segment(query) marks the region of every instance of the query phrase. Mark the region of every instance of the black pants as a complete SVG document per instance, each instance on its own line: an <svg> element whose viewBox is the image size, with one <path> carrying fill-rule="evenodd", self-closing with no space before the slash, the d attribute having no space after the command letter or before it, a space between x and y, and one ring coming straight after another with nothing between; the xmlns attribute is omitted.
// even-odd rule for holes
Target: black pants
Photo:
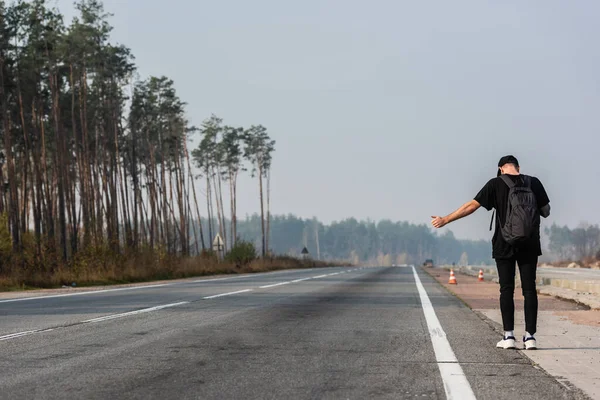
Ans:
<svg viewBox="0 0 600 400"><path fill-rule="evenodd" d="M520 273L522 289L522 293L524 297L524 311L525 315L526 331L533 335L536 331L538 308L538 300L536 288L536 282L537 256L533 256L518 256L508 259L497 259L496 261L500 284L500 304L504 329L506 331L514 331L514 310L515 264L518 264Z"/></svg>

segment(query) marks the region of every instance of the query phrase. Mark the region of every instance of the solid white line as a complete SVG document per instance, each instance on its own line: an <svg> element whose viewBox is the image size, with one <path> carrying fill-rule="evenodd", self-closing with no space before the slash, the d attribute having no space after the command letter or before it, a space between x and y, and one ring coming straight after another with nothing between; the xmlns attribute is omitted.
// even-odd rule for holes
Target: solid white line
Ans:
<svg viewBox="0 0 600 400"><path fill-rule="evenodd" d="M269 288L280 286L292 283L291 281L287 282L282 282L274 284L267 285L259 287L260 289L264 289Z"/></svg>
<svg viewBox="0 0 600 400"><path fill-rule="evenodd" d="M82 323L92 323L105 321L139 314L146 313L163 309L188 304L187 300L186 302L182 302L163 305L153 307L144 309L136 310L134 311L110 315L82 321Z"/></svg>
<svg viewBox="0 0 600 400"><path fill-rule="evenodd" d="M326 274L322 275L321 275L313 277L311 278L316 279L323 278L329 276Z"/></svg>
<svg viewBox="0 0 600 400"><path fill-rule="evenodd" d="M205 297L202 299L212 299L225 296L233 295L237 294L242 293L253 291L253 289L244 289L246 290L242 290L233 292L226 293L210 296Z"/></svg>
<svg viewBox="0 0 600 400"><path fill-rule="evenodd" d="M36 330L32 331L28 331L11 334L2 336L0 336L0 341L10 340L11 339L29 335L33 334L37 332Z"/></svg>
<svg viewBox="0 0 600 400"><path fill-rule="evenodd" d="M143 286L132 287L122 288L108 289L92 291L88 291L73 293L54 295L31 297L10 299L4 300L0 300L0 303L5 303L25 301L36 300L41 300L53 298L58 298L75 296L88 295L129 290L135 290L151 288L155 288L174 285L170 283L168 284L162 284Z"/></svg>
<svg viewBox="0 0 600 400"><path fill-rule="evenodd" d="M54 328L49 328L47 329L42 329L30 331L26 331L7 335L1 336L0 337L0 341L4 341L17 338L31 335L37 333L48 332L54 330Z"/></svg>
<svg viewBox="0 0 600 400"><path fill-rule="evenodd" d="M466 400L476 399L473 391L448 341L445 333L438 319L433 306L421 281L414 266L412 266L415 281L420 297L421 303L436 357L443 382L447 399L451 400L455 399Z"/></svg>

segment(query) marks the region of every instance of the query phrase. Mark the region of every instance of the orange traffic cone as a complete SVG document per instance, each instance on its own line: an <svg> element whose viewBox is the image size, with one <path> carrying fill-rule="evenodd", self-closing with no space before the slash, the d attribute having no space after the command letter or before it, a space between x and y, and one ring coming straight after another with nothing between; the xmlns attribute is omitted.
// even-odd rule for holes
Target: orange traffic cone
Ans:
<svg viewBox="0 0 600 400"><path fill-rule="evenodd" d="M451 269L450 273L449 284L457 284L457 281L455 276L454 273L453 269Z"/></svg>
<svg viewBox="0 0 600 400"><path fill-rule="evenodd" d="M482 269L480 269L478 279L479 282L484 281L484 277Z"/></svg>

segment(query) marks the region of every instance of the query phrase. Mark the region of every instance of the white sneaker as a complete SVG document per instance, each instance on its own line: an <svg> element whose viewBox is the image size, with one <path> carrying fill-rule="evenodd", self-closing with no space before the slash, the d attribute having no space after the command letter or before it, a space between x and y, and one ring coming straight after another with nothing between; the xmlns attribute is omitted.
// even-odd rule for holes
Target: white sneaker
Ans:
<svg viewBox="0 0 600 400"><path fill-rule="evenodd" d="M505 338L497 343L497 348L508 349L516 349L516 339L512 336Z"/></svg>
<svg viewBox="0 0 600 400"><path fill-rule="evenodd" d="M523 340L524 344L524 349L527 350L537 350L537 345L536 340L534 337L526 338L524 336Z"/></svg>

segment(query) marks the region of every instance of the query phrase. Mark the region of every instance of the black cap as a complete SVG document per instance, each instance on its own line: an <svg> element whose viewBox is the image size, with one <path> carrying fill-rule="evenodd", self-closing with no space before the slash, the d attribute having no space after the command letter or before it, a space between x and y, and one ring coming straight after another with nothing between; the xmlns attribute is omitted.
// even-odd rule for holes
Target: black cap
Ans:
<svg viewBox="0 0 600 400"><path fill-rule="evenodd" d="M517 159L513 156L512 155L508 155L501 158L498 163L498 167L499 168L507 164L513 164L517 167L519 167L519 163ZM500 176L501 174L500 170L498 169L497 174L497 176Z"/></svg>

